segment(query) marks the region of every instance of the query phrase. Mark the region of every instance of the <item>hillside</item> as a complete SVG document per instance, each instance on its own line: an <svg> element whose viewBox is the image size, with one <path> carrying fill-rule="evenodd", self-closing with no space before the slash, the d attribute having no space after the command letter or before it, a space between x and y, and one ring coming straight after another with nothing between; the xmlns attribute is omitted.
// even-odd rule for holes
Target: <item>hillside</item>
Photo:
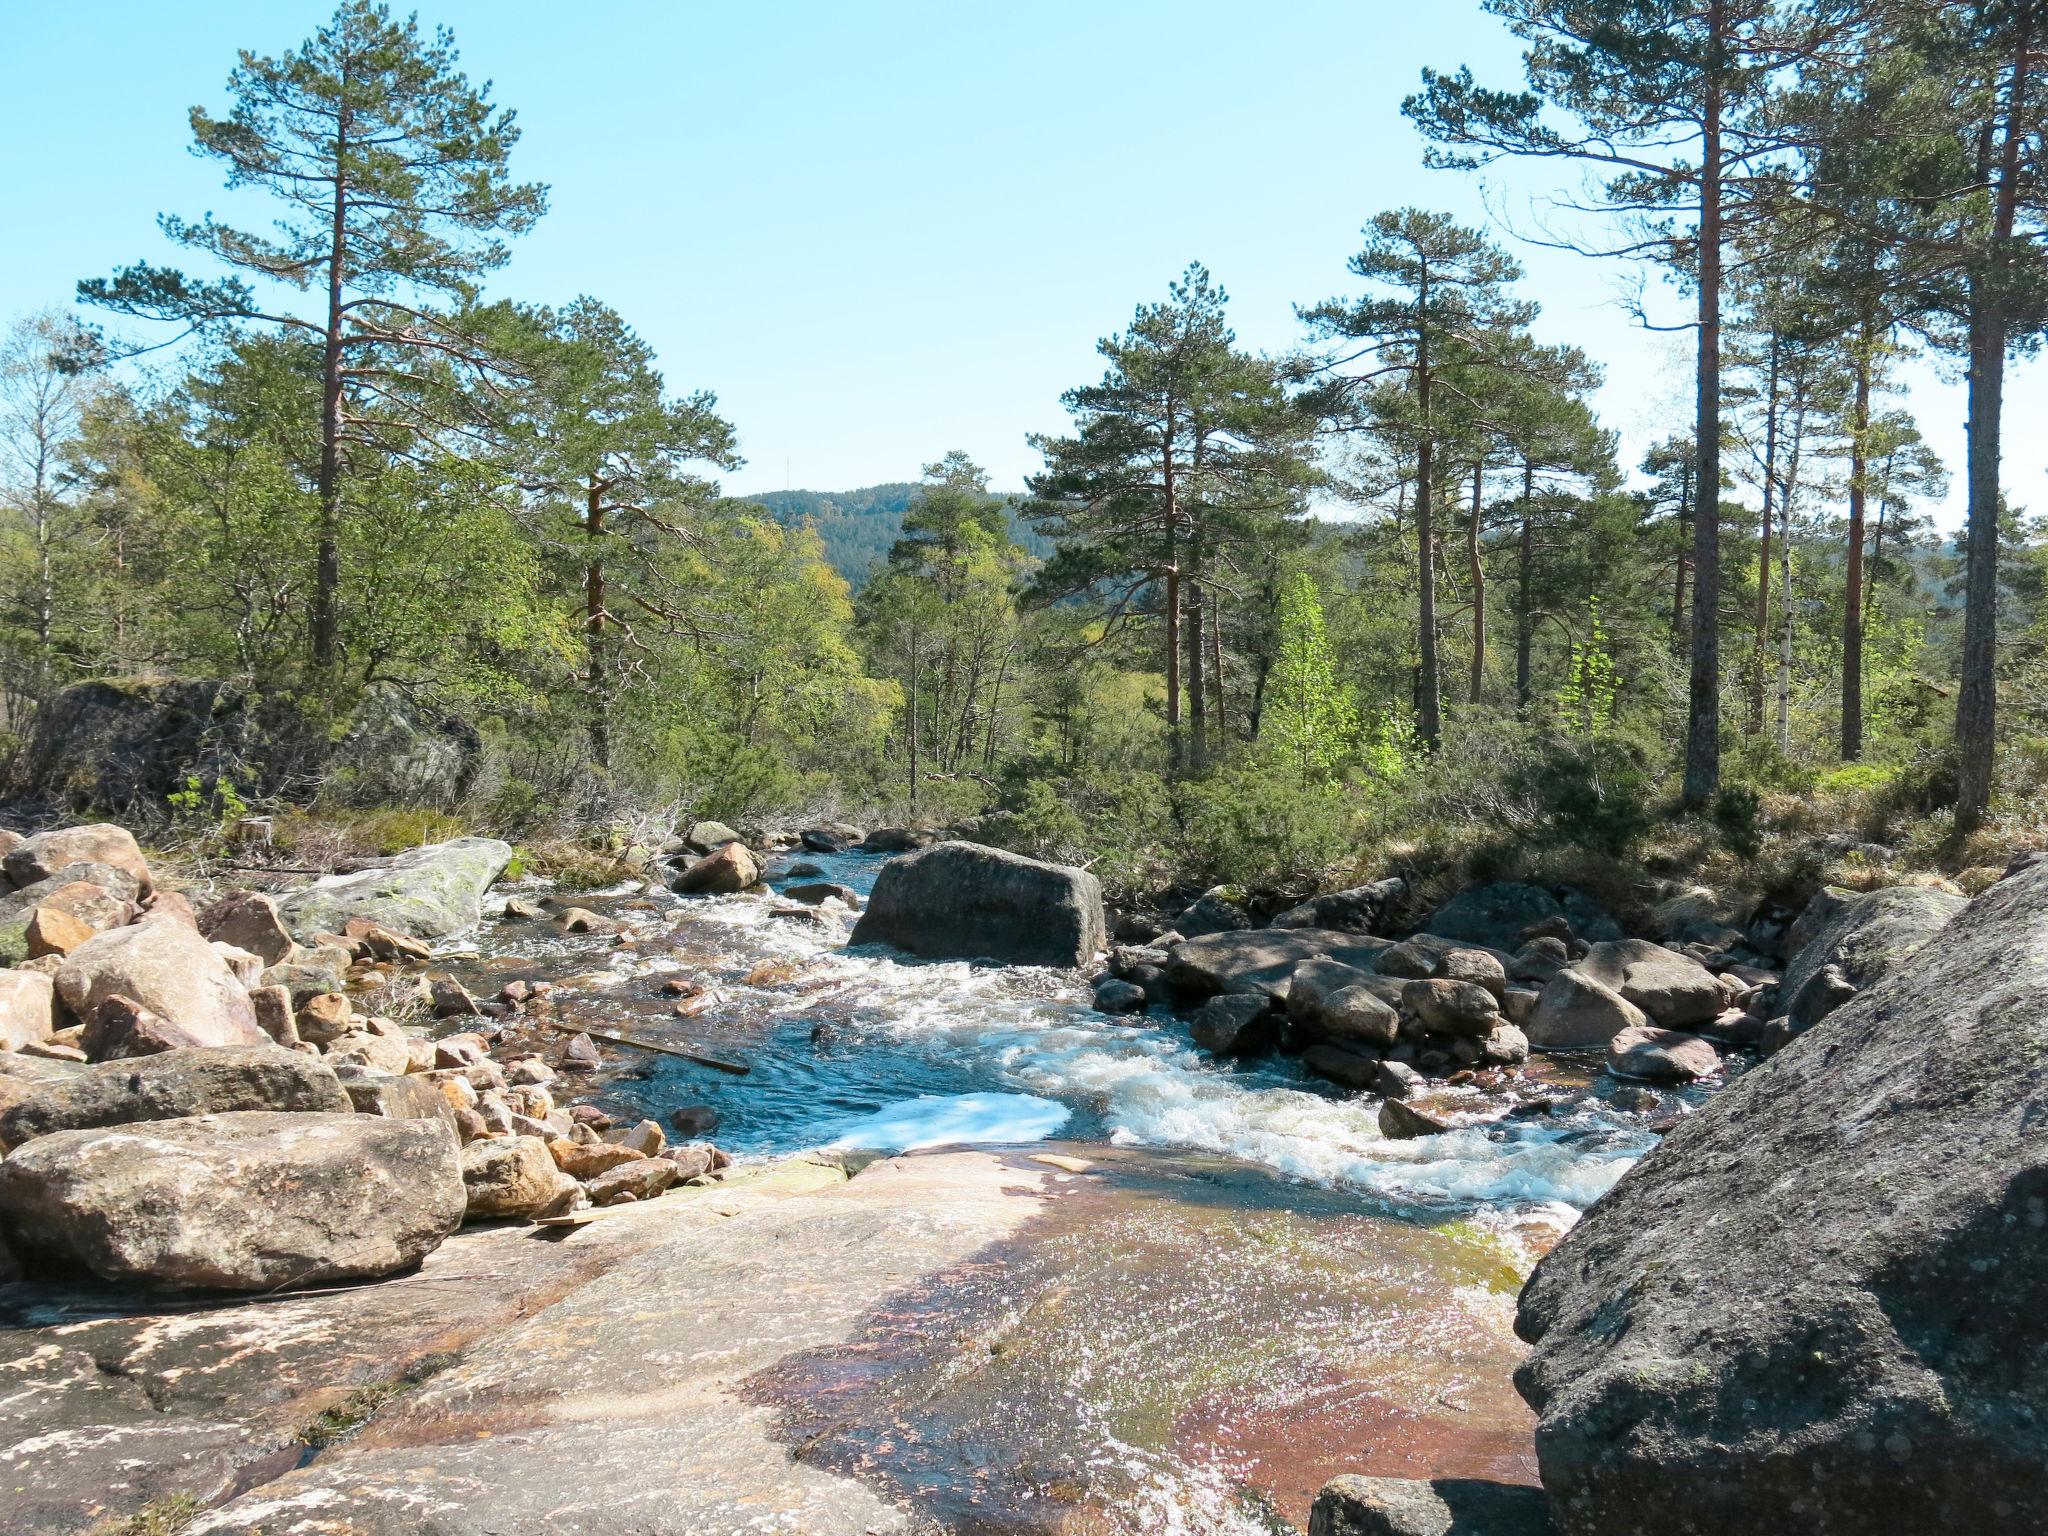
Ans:
<svg viewBox="0 0 2048 1536"><path fill-rule="evenodd" d="M743 498L765 508L779 521L792 527L808 521L817 526L829 563L857 589L864 584L873 565L886 557L889 548L899 535L904 515L919 486L914 482L893 482L845 491L791 490L759 493ZM1035 556L1049 555L1052 546L1013 513L1010 518L1014 538ZM1015 494L990 499L1015 501Z"/></svg>

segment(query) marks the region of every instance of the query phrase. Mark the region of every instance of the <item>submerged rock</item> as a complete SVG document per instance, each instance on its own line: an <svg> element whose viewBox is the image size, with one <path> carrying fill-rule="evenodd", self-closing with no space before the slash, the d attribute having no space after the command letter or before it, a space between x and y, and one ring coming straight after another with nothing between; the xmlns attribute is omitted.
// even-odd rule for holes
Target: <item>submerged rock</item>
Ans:
<svg viewBox="0 0 2048 1536"><path fill-rule="evenodd" d="M1106 928L1099 880L1088 871L1028 859L1013 853L969 843L947 842L890 861L880 872L866 908L850 935L850 945L881 943L928 958L993 960L1008 964L1081 967L1106 946Z"/></svg>
<svg viewBox="0 0 2048 1536"><path fill-rule="evenodd" d="M232 1290L268 1290L384 1275L417 1263L459 1225L466 1202L454 1135L439 1121L344 1114L241 1112L46 1135L18 1148L0 1163L0 1211L25 1250L88 1269L103 1279Z"/></svg>
<svg viewBox="0 0 2048 1536"><path fill-rule="evenodd" d="M1820 1536L1864 1536L1873 1531L2048 1531L2048 1181L2038 1125L2048 1098L2048 866L1994 885L1928 947L1673 1128L1539 1265L1521 1297L1518 1330L1538 1348L1517 1383L1540 1416L1537 1444L1545 1484L1572 1536L1695 1536L1789 1530Z"/></svg>

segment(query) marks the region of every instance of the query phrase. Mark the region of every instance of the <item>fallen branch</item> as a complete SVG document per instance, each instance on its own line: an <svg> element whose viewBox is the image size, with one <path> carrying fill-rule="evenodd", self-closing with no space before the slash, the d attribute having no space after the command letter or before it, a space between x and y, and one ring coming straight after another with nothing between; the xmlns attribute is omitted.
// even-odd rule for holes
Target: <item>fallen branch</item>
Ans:
<svg viewBox="0 0 2048 1536"><path fill-rule="evenodd" d="M672 1045L647 1039L559 1021L549 1021L549 1027L583 1035L604 1042L679 1057L701 1065L734 1075L748 1075L751 1071L750 1065L717 1058Z"/></svg>

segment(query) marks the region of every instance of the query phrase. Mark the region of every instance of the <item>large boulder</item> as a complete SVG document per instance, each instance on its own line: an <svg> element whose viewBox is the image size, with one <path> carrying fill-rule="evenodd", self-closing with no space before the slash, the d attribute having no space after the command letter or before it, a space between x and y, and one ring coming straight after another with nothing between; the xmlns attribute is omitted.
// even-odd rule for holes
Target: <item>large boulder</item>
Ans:
<svg viewBox="0 0 2048 1536"><path fill-rule="evenodd" d="M1576 935L1590 943L1623 937L1619 924L1582 893L1566 887L1557 893L1518 882L1499 882L1462 891L1436 910L1423 926L1429 934L1510 952L1518 946L1524 931L1540 923L1564 920Z"/></svg>
<svg viewBox="0 0 2048 1536"><path fill-rule="evenodd" d="M287 926L301 942L311 943L320 932L342 933L350 919L361 919L401 934L431 941L452 937L473 927L480 921L482 898L514 858L511 846L494 838L467 837L413 849L377 866L349 874L327 876L280 902L280 912Z"/></svg>
<svg viewBox="0 0 2048 1536"><path fill-rule="evenodd" d="M13 1051L48 1040L57 1025L56 1002L54 983L48 975L32 970L0 969L0 1050Z"/></svg>
<svg viewBox="0 0 2048 1536"><path fill-rule="evenodd" d="M467 1200L455 1136L438 1120L345 1114L242 1112L47 1135L16 1148L0 1165L0 1217L21 1250L85 1269L107 1280L234 1290L268 1290L380 1276L415 1265L460 1224Z"/></svg>
<svg viewBox="0 0 2048 1536"><path fill-rule="evenodd" d="M535 1135L478 1139L461 1152L461 1172L467 1195L467 1219L532 1218L569 1209L579 1197L580 1185L558 1167L545 1141Z"/></svg>
<svg viewBox="0 0 2048 1536"><path fill-rule="evenodd" d="M1617 1075L1671 1083L1683 1083L1710 1076L1719 1070L1719 1055L1712 1044L1698 1035L1651 1026L1633 1027L1617 1034L1607 1045L1608 1069Z"/></svg>
<svg viewBox="0 0 2048 1536"><path fill-rule="evenodd" d="M252 890L235 890L216 900L198 914L198 928L207 939L225 943L258 956L266 967L290 962L297 949L272 897Z"/></svg>
<svg viewBox="0 0 2048 1536"><path fill-rule="evenodd" d="M133 879L140 893L147 896L151 888L151 872L133 835L118 825L103 823L49 830L30 837L6 854L0 865L10 883L18 889L47 879L73 864L96 864L118 869Z"/></svg>
<svg viewBox="0 0 2048 1536"><path fill-rule="evenodd" d="M103 1002L122 996L173 1024L199 1044L212 1046L269 1044L268 1038L257 1024L248 994L223 958L197 930L169 915L96 935L66 957L56 974L56 990L64 1005L79 1019L90 1020Z"/></svg>
<svg viewBox="0 0 2048 1536"><path fill-rule="evenodd" d="M760 879L759 863L743 843L735 840L723 844L682 871L673 883L673 889L681 894L733 894L746 890Z"/></svg>
<svg viewBox="0 0 2048 1536"><path fill-rule="evenodd" d="M16 965L31 957L28 930L38 911L51 908L75 918L97 933L126 924L134 914L134 902L141 889L132 875L111 866L93 863L73 863L47 877L0 896L0 964Z"/></svg>
<svg viewBox="0 0 2048 1536"><path fill-rule="evenodd" d="M1904 885L1861 894L1833 889L1823 890L1793 927L1793 934L1805 940L1791 956L1780 985L1780 998L1793 1000L1816 974L1832 964L1858 989L1870 987L1942 932L1967 904L1963 897L1932 889Z"/></svg>
<svg viewBox="0 0 2048 1536"><path fill-rule="evenodd" d="M849 937L852 945L880 943L929 958L990 959L1005 963L1071 967L1085 966L1107 944L1100 881L1085 870L1032 860L1010 852L963 842L946 842L891 860L879 873L867 906Z"/></svg>
<svg viewBox="0 0 2048 1536"><path fill-rule="evenodd" d="M1370 970L1381 953L1390 947L1389 941L1362 935L1314 929L1267 929L1215 934L1176 945L1167 968L1169 981L1182 991L1199 996L1221 993L1260 992L1285 1002L1296 968L1310 960L1330 960L1358 971Z"/></svg>
<svg viewBox="0 0 2048 1536"><path fill-rule="evenodd" d="M1387 934L1407 893L1407 882L1396 875L1366 885L1317 896L1275 915L1269 926L1282 928L1305 927L1378 935Z"/></svg>
<svg viewBox="0 0 2048 1536"><path fill-rule="evenodd" d="M1540 1417L1536 1443L1543 1479L1570 1536L1718 1536L1769 1531L1858 1536L1873 1532L2048 1532L2048 1156L2040 1127L2048 1105L2048 865L1992 886L1914 957L1677 1125L1539 1265L1522 1295L1517 1329L1536 1347L1517 1383Z"/></svg>
<svg viewBox="0 0 2048 1536"><path fill-rule="evenodd" d="M1561 970L1544 985L1525 1027L1529 1045L1544 1050L1573 1050L1603 1048L1624 1030L1649 1027L1651 1022L1642 1010L1609 987L1574 969Z"/></svg>
<svg viewBox="0 0 2048 1536"><path fill-rule="evenodd" d="M37 1137L65 1131L237 1111L349 1112L352 1101L333 1070L317 1058L267 1044L259 1046L175 1050L75 1069L28 1084L10 1100L0 1098L0 1144L18 1146Z"/></svg>
<svg viewBox="0 0 2048 1536"><path fill-rule="evenodd" d="M1716 976L1693 958L1639 938L1596 943L1571 967L1624 997L1660 1025L1669 1028L1690 1028L1713 1020L1724 1007L1724 992Z"/></svg>
<svg viewBox="0 0 2048 1536"><path fill-rule="evenodd" d="M395 685L376 684L366 691L351 712L348 728L331 752L322 787L323 795L361 805L404 805L450 810L467 794L483 761L483 740L472 724L427 704Z"/></svg>

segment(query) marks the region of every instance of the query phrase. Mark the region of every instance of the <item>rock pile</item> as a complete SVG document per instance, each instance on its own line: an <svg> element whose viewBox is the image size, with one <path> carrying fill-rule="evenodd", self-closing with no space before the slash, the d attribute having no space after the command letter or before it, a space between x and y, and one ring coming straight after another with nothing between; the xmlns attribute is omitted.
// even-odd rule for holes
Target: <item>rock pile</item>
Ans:
<svg viewBox="0 0 2048 1536"><path fill-rule="evenodd" d="M537 1217L652 1197L728 1164L708 1142L671 1145L653 1121L615 1129L601 1109L556 1102L557 1070L591 1065L589 1039L573 1034L552 1066L536 1052L499 1049L506 1016L547 1007L548 984L516 982L486 1005L453 981L405 972L477 904L506 861L482 838L435 846L285 899L238 889L196 910L182 895L160 889L132 836L104 824L0 841L0 869L15 888L0 900L0 921L19 919L25 950L0 981L0 1274L24 1260L87 1270L109 1281L262 1290L376 1276L415 1264L465 1220ZM373 981L413 1022L359 1012L348 986Z"/></svg>

